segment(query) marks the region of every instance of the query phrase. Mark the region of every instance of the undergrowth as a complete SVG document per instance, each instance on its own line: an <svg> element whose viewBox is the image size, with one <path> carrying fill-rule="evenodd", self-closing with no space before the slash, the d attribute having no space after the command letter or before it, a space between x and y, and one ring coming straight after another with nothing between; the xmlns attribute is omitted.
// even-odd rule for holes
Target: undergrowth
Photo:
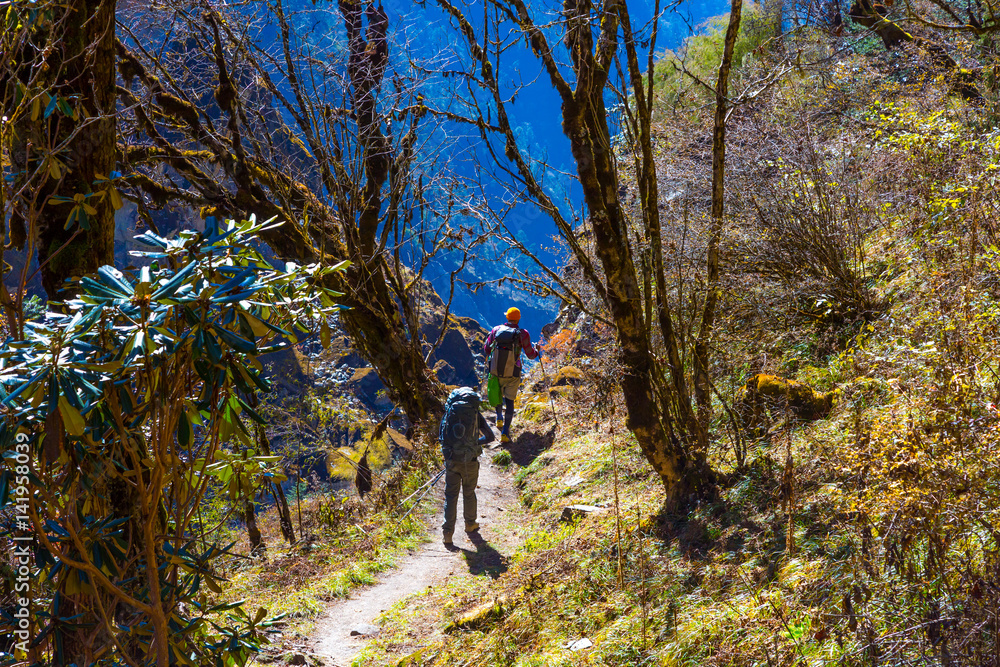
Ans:
<svg viewBox="0 0 1000 667"><path fill-rule="evenodd" d="M292 501L292 513L298 540L293 546L283 542L277 512L272 508L260 514L258 525L269 548L262 557L236 557L229 562L226 573L229 580L223 591L224 600L252 599L272 615L286 615L265 655L272 657L299 645L310 633L314 623L332 600L346 597L355 588L374 583L377 575L393 567L401 556L426 539L426 521L430 507L425 503L411 513L406 512L413 506L412 494L422 488L439 462L433 450L424 449L417 454L381 471L375 470L373 492L361 501L352 487L338 491L317 491L302 499L300 508ZM248 553L245 530L238 524L222 529Z"/></svg>
<svg viewBox="0 0 1000 667"><path fill-rule="evenodd" d="M733 142L748 141L740 132L780 133L789 119L809 117L809 133L785 139L815 142L818 166L851 157L852 188L831 178L821 185L831 211L848 210L845 200L866 192L862 215L878 221L855 229L849 278L874 307L840 303L842 292L810 292L813 306L804 307L802 287L737 256L760 227L738 220L727 230L732 286L719 327L718 407L711 461L720 474L719 497L682 517L659 515L664 490L616 416L591 417L587 385L554 395L556 407L547 411L548 393L525 396L533 434L556 428L553 444L525 459L512 450L509 464L529 514L529 537L511 560L510 570L491 583L477 579L406 600L384 617L385 637L369 647L356 664L472 665L997 665L1000 657L1000 382L998 201L995 193L1000 135L985 122L988 110L963 103L921 63L848 48L824 69L790 76L754 104L767 122L743 125L735 113ZM775 410L766 437L754 440L729 423L724 404L735 403L738 388L757 371L788 376L837 395L832 413L805 424ZM766 179L779 197L786 168L748 160L735 178ZM599 509L569 523L560 520L564 506L583 503ZM794 173L800 197L815 184L815 171ZM418 620L433 631L411 633ZM733 455L740 447L747 453L742 465ZM818 311L815 294L828 295ZM812 286L829 279L819 271Z"/></svg>

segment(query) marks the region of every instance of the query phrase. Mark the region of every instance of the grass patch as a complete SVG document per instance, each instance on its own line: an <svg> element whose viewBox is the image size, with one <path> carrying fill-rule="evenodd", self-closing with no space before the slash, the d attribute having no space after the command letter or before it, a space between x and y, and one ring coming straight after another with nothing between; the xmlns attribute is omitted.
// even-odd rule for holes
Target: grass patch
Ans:
<svg viewBox="0 0 1000 667"><path fill-rule="evenodd" d="M511 464L512 460L510 452L505 450L502 450L492 455L491 459L494 464L506 468Z"/></svg>
<svg viewBox="0 0 1000 667"><path fill-rule="evenodd" d="M302 502L302 539L290 546L283 542L277 515L273 508L260 514L258 523L268 548L266 558L239 558L231 562L227 574L229 581L223 592L223 601L249 600L253 609L264 607L270 616L286 614L279 641L266 652L273 657L293 648L311 632L314 622L332 601L348 596L353 589L374 583L378 575L392 568L401 556L426 540L426 521L435 509L426 503L405 519L400 519L407 507L398 507L397 502L414 491L426 480L435 461L431 456L425 460L418 457L401 467L387 469L376 475L375 490L363 506L352 491L330 494L312 494ZM247 550L246 536L241 528L229 527L223 532L242 549ZM297 514L293 503L293 517Z"/></svg>

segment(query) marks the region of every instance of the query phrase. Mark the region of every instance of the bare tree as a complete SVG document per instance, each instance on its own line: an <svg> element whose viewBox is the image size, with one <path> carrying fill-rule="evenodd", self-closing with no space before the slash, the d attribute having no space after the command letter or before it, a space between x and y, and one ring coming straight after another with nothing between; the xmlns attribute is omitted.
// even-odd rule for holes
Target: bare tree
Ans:
<svg viewBox="0 0 1000 667"><path fill-rule="evenodd" d="M705 458L711 405L707 381L719 267L717 246L724 213L722 203L728 76L743 4L734 1L719 76L713 152L715 157L712 231L707 260L709 296L704 300L697 337L694 382L681 357L682 340L669 304L659 203L657 169L652 143L653 84L640 65L637 40L626 4L619 1L567 0L556 21L536 16L522 0L488 2L485 22L472 21L473 9L445 0L437 0L460 33L477 71L467 77L470 98L487 97L474 108L491 110L469 120L481 129L483 140L503 145L491 153L514 177L518 188L553 219L577 266L602 303L615 330L623 367L622 387L630 427L648 461L664 481L667 508L679 509L695 498L712 494L714 475ZM518 39L527 42L561 101L563 131L569 140L587 211L586 236L566 218L536 177L532 158L519 145L510 118L500 62L501 56ZM615 118L605 101L618 71L625 114L621 122L635 163L641 220L638 230L648 243L651 278L644 282L639 269L643 262L629 236L635 234L621 200L627 188L621 178L613 126ZM653 27L645 72L652 72L656 33ZM662 356L654 350L653 319L664 348ZM555 27L559 27L562 45L549 41ZM593 239L593 255L584 244L589 233ZM497 132L489 131L495 113Z"/></svg>
<svg viewBox="0 0 1000 667"><path fill-rule="evenodd" d="M130 171L131 196L142 212L180 202L200 208L202 214L274 216L285 224L266 233L265 240L283 258L299 261L350 261L350 268L331 286L345 295L341 321L360 353L373 364L395 402L414 424L431 418L441 410L441 387L428 369L412 294L418 288L431 257L442 249L467 253L480 239L474 204L456 181L443 178L437 152L426 144L434 140L432 119L421 99L419 84L403 59L392 61L388 16L380 7L342 0L337 11L317 8L304 14L291 13L280 0L270 5L233 9L229 16L194 2L159 11L145 9L121 18L126 34L117 46L124 80L118 94L129 129L118 148ZM337 36L325 41L304 28L311 20ZM165 28L151 36L144 27L152 20Z"/></svg>

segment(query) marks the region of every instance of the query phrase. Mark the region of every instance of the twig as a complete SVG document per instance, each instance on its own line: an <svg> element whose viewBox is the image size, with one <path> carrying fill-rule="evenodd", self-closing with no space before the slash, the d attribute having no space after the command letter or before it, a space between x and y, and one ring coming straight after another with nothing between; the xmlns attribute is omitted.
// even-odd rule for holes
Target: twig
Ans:
<svg viewBox="0 0 1000 667"><path fill-rule="evenodd" d="M558 430L559 424L552 396L551 388L550 386L547 390L550 406L555 424L555 428ZM538 362L542 369L543 377L547 379L548 375L543 362L541 352L539 352L538 358Z"/></svg>

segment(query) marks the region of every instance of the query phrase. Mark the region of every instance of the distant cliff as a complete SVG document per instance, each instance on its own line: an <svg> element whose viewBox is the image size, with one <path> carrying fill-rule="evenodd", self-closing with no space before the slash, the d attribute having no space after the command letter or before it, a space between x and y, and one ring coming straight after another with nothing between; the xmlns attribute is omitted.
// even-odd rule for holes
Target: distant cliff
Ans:
<svg viewBox="0 0 1000 667"><path fill-rule="evenodd" d="M317 336L300 345L298 350L285 352L272 357L272 379L283 393L293 395L311 389L355 400L375 417L383 416L395 407L387 397L384 384L371 364L359 354L334 317L331 321L332 333L329 347L324 349ZM439 296L427 282L414 298L414 305L419 314L420 332L424 354L430 353L428 364L440 382L448 386L479 386L484 362L482 346L488 331L472 318L448 314L448 325L442 337L446 306ZM440 337L440 343L431 350Z"/></svg>

